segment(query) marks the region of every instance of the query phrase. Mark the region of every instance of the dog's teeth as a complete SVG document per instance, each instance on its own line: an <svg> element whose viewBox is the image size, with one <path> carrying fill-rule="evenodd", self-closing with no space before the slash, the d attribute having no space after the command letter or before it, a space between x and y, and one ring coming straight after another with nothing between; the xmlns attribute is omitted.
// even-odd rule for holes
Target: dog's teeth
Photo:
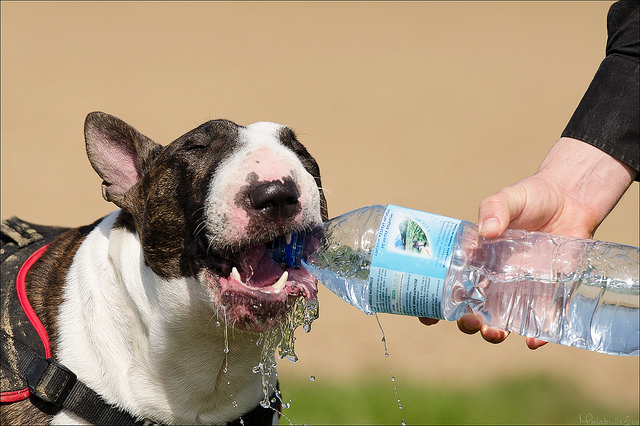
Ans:
<svg viewBox="0 0 640 426"><path fill-rule="evenodd" d="M272 287L272 291L277 294L281 292L282 289L286 286L288 277L288 272L284 271L282 275L278 280Z"/></svg>
<svg viewBox="0 0 640 426"><path fill-rule="evenodd" d="M231 276L232 278L241 283L248 288L253 290L257 290L265 293L274 294L278 294L286 287L288 278L288 272L284 271L280 278L272 285L267 287L255 287L248 283L243 282L239 273L236 267L232 267Z"/></svg>
<svg viewBox="0 0 640 426"><path fill-rule="evenodd" d="M232 267L231 276L236 280L241 283L243 282L241 277L236 267Z"/></svg>
<svg viewBox="0 0 640 426"><path fill-rule="evenodd" d="M286 233L285 236L286 243L287 245L291 244L292 238L292 234L290 233Z"/></svg>

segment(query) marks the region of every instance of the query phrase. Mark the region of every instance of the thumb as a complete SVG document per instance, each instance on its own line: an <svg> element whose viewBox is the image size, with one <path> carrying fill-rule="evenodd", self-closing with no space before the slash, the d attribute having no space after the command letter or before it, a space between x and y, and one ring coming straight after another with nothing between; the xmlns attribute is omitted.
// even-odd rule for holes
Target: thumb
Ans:
<svg viewBox="0 0 640 426"><path fill-rule="evenodd" d="M512 186L505 188L498 192L484 199L481 203L478 210L478 226L480 235L486 238L496 238L504 232L514 218L519 215L525 202L526 198Z"/></svg>

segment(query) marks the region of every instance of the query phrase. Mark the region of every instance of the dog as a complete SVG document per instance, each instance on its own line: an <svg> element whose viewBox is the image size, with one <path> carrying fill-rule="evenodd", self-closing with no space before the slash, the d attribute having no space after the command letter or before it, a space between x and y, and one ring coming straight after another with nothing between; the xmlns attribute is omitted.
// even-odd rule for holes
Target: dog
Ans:
<svg viewBox="0 0 640 426"><path fill-rule="evenodd" d="M227 120L212 120L192 130L166 146L159 145L117 117L96 111L85 118L86 151L91 165L102 180L102 196L120 208L91 225L67 231L54 238L26 275L25 285L30 304L49 335L51 357L108 404L147 424L252 424L245 417L265 399L263 379L270 390L276 389L276 374L265 377L254 372L261 359L260 335L278 328L295 298L315 299L318 282L302 268L289 268L270 259L269 241L317 227L328 217L317 163L289 127L264 121L244 127ZM88 420L68 409L37 401L32 391L31 399L2 405L2 424L84 424ZM277 410L267 408L270 423L278 418Z"/></svg>

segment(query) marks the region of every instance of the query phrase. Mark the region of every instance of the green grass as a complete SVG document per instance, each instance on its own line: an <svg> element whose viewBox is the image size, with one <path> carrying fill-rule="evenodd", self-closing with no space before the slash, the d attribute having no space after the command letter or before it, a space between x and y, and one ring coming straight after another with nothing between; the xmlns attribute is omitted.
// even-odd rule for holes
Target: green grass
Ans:
<svg viewBox="0 0 640 426"><path fill-rule="evenodd" d="M284 410L280 425L290 424L288 419L295 425L345 425L350 424L387 425L400 425L404 419L408 425L443 424L608 424L638 424L638 410L631 407L627 413L614 410L597 400L587 400L578 389L549 377L532 377L515 378L494 383L490 386L480 388L472 384L467 388L442 387L438 388L397 380L373 379L356 383L324 384L318 381L305 383L282 383L281 388L285 402L291 400L291 407ZM403 409L398 408L398 397ZM397 396L393 386L397 386Z"/></svg>

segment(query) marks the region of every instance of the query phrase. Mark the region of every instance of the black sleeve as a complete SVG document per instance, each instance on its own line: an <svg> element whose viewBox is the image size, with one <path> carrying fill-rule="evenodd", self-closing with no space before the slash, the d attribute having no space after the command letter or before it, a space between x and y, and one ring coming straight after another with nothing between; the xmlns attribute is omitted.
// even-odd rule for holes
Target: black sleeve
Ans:
<svg viewBox="0 0 640 426"><path fill-rule="evenodd" d="M612 4L607 17L607 25L608 37L606 49L606 55L587 90L562 135L586 142L609 154L637 171L640 169L640 2L636 0L622 0ZM640 180L640 175L635 179Z"/></svg>

